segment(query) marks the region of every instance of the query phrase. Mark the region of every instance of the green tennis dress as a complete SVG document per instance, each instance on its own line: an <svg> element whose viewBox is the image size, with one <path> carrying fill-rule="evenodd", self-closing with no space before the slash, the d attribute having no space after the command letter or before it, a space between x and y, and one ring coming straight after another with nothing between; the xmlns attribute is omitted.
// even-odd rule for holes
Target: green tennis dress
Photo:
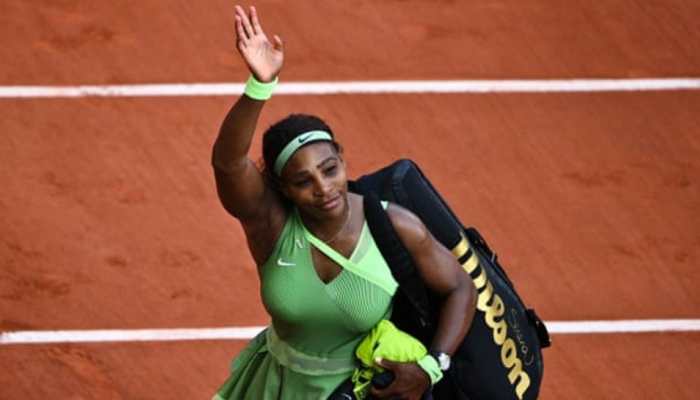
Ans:
<svg viewBox="0 0 700 400"><path fill-rule="evenodd" d="M263 303L272 320L271 325L251 341L232 362L230 375L212 400L266 399L312 399L325 400L339 384L349 377L357 366L353 350L373 327L390 313L392 297L398 287L365 222L358 242L349 260L315 237L305 228L296 209L288 218L270 257L259 269ZM343 268L340 274L328 284L320 280L312 263L311 246L315 247L337 263Z"/></svg>

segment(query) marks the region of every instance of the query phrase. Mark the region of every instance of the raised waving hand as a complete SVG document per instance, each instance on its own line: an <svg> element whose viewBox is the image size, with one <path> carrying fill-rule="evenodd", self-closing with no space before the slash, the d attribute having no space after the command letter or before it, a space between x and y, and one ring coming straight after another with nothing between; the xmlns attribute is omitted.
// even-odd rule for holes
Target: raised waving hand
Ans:
<svg viewBox="0 0 700 400"><path fill-rule="evenodd" d="M275 79L282 68L284 56L282 39L278 36L273 34L273 42L270 41L262 29L257 14L255 7L251 6L248 15L241 6L235 6L235 20L237 43L237 48L252 73L259 82L269 82Z"/></svg>

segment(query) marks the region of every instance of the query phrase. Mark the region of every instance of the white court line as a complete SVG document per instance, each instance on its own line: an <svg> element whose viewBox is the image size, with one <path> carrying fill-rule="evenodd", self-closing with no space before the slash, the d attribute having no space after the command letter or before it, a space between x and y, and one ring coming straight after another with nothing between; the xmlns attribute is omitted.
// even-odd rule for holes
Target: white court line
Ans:
<svg viewBox="0 0 700 400"><path fill-rule="evenodd" d="M244 327L181 329L118 330L76 330L54 331L20 331L0 333L0 345L54 343L124 342L153 341L219 340L242 340L252 338L264 328L263 326ZM626 320L604 321L550 321L546 322L550 334L628 333L645 332L689 332L700 331L700 319L679 319L675 320Z"/></svg>
<svg viewBox="0 0 700 400"><path fill-rule="evenodd" d="M700 319L661 319L657 320L629 320L585 321L549 321L545 323L550 333L559 334L579 334L602 333L624 333L647 332L685 332L700 331Z"/></svg>
<svg viewBox="0 0 700 400"><path fill-rule="evenodd" d="M496 92L515 93L582 92L635 91L686 90L700 90L700 78L661 78L659 79L573 79L533 80L441 80L419 81L358 81L336 82L290 82L282 83L275 89L275 95L321 95L344 94L422 93L492 93ZM155 96L208 96L241 95L245 85L237 83L175 83L173 84L93 85L65 86L0 86L0 98L65 98L88 97L132 97Z"/></svg>
<svg viewBox="0 0 700 400"><path fill-rule="evenodd" d="M133 330L75 330L53 331L20 331L0 333L0 345L17 344L58 343L121 342L207 340L239 340L252 338L265 328L261 326L252 327L208 328L178 329L155 329Z"/></svg>

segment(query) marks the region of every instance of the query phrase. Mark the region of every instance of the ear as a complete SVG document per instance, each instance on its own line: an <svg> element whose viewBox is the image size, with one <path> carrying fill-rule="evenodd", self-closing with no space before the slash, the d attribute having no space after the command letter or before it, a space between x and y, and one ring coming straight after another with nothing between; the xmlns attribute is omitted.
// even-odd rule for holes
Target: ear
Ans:
<svg viewBox="0 0 700 400"><path fill-rule="evenodd" d="M279 191L287 198L290 199L289 186L280 178L279 177L276 181L276 186Z"/></svg>
<svg viewBox="0 0 700 400"><path fill-rule="evenodd" d="M289 198L289 192L288 185L286 185L282 177L276 176L268 176L269 178L268 182L275 190L279 192L284 196L288 198Z"/></svg>

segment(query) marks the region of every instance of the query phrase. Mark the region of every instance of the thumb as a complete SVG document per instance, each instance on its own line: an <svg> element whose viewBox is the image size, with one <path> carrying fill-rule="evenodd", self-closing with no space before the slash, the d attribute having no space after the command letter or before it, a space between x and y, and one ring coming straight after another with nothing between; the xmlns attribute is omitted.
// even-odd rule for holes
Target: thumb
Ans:
<svg viewBox="0 0 700 400"><path fill-rule="evenodd" d="M274 44L273 46L275 50L277 50L282 51L284 46L283 43L282 39L278 35L274 34L273 37Z"/></svg>
<svg viewBox="0 0 700 400"><path fill-rule="evenodd" d="M396 369L398 363L385 359L378 357L374 359L375 363L376 364L381 367L392 371Z"/></svg>

